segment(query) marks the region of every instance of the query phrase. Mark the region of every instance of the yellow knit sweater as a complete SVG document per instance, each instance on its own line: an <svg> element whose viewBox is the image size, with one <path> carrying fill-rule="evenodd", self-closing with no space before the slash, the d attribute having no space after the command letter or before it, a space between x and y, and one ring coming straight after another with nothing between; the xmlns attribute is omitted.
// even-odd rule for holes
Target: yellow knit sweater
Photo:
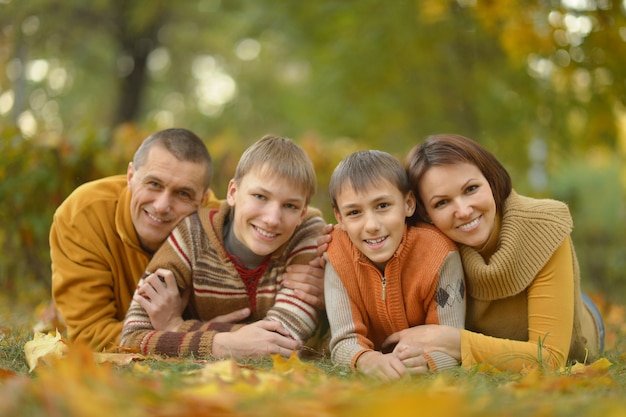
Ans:
<svg viewBox="0 0 626 417"><path fill-rule="evenodd" d="M589 322L591 316L582 304L578 263L570 238L573 223L567 207L564 203L547 199L539 200L517 195L514 190L505 203L503 213L486 245L479 251L467 246L460 245L468 292L466 330L462 331L462 364L467 367L480 363L487 363L499 369L518 370L525 366L534 366L540 361L552 369L563 366L568 358L584 361L587 348L592 356L597 353L595 327L581 324Z"/></svg>

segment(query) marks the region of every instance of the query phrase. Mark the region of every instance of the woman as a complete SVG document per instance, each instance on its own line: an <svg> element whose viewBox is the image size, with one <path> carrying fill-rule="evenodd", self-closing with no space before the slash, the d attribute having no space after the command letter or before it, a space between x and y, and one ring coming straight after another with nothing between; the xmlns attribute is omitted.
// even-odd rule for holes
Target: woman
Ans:
<svg viewBox="0 0 626 417"><path fill-rule="evenodd" d="M578 264L570 235L573 225L569 210L564 203L546 199L534 199L518 195L512 188L510 176L494 156L473 140L457 135L444 134L431 136L408 152L406 166L417 200L416 216L433 224L458 244L466 276L467 296L466 330L442 326L420 326L399 332L389 337L386 343L394 347L408 369L418 367L424 360L422 354L431 351L444 351L461 361L464 368L483 363L501 370L519 370L526 366L543 366L549 369L558 369L570 360L588 361L602 352L604 335L602 320L593 303L581 294Z"/></svg>

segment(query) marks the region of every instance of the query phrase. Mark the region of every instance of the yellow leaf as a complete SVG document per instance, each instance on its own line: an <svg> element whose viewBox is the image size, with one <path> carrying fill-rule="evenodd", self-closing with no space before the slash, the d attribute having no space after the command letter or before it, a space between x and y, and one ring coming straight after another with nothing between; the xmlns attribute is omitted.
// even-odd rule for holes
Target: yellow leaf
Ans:
<svg viewBox="0 0 626 417"><path fill-rule="evenodd" d="M280 355L272 355L273 365L273 370L282 373L286 373L295 371L307 374L320 374L323 372L314 365L310 363L302 362L294 351L291 355L288 360Z"/></svg>
<svg viewBox="0 0 626 417"><path fill-rule="evenodd" d="M582 374L597 373L598 371L602 371L608 369L612 364L608 359L604 358L600 358L591 364L587 365L578 362L573 365L570 372L573 374Z"/></svg>
<svg viewBox="0 0 626 417"><path fill-rule="evenodd" d="M611 366L613 365L609 360L603 357L597 360L588 366L593 369L596 370L602 370L607 369Z"/></svg>
<svg viewBox="0 0 626 417"><path fill-rule="evenodd" d="M41 364L45 365L49 365L57 359L64 356L68 350L67 342L62 338L59 332L55 332L56 335L40 333L35 333L33 340L27 342L24 346L25 359L29 367L29 372L32 372L35 368Z"/></svg>
<svg viewBox="0 0 626 417"><path fill-rule="evenodd" d="M134 353L94 353L94 358L97 363L111 363L117 365L127 365L134 361L144 360L145 358L143 355Z"/></svg>

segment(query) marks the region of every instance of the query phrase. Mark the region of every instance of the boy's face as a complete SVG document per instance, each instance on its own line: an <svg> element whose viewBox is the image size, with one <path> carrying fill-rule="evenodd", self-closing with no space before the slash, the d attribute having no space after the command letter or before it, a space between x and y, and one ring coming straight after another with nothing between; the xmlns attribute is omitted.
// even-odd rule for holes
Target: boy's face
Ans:
<svg viewBox="0 0 626 417"><path fill-rule="evenodd" d="M297 226L301 224L306 213L306 196L304 190L297 187L288 180L277 176L259 175L259 170L253 170L242 177L239 181L231 180L228 187L227 196L228 203L234 210L233 230L238 240L244 244L257 255L269 255L291 238Z"/></svg>
<svg viewBox="0 0 626 417"><path fill-rule="evenodd" d="M402 239L406 217L411 216L415 209L415 198L411 192L406 197L393 185L388 180L383 180L366 191L357 193L348 182L342 187L336 199L338 208L333 212L339 224L348 235L357 248L381 270L385 268L386 264L396 251Z"/></svg>

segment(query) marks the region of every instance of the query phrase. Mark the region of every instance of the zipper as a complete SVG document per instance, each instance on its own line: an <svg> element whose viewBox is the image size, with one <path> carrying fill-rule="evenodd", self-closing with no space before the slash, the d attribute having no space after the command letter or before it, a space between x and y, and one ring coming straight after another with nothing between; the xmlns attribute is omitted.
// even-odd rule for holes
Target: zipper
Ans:
<svg viewBox="0 0 626 417"><path fill-rule="evenodd" d="M384 302L386 299L386 280L385 276L382 276L381 280L382 288L382 297L381 297Z"/></svg>

